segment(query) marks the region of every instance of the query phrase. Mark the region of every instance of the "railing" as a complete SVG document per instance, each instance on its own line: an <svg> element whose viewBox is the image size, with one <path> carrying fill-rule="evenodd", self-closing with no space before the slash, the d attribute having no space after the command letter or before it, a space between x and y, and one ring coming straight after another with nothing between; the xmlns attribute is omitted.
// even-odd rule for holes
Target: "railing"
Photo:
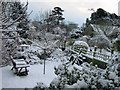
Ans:
<svg viewBox="0 0 120 90"><path fill-rule="evenodd" d="M104 54L96 52L88 51L83 55L87 55L88 58L90 56L99 60L107 61L111 59L111 56ZM75 54L79 54L79 53L71 49L69 49L69 51L75 53ZM83 54L83 53L82 52L82 54Z"/></svg>
<svg viewBox="0 0 120 90"><path fill-rule="evenodd" d="M97 58L101 59L107 61L105 60L110 60L111 58L111 56L104 54L96 52L89 51L88 50L86 54L90 55Z"/></svg>

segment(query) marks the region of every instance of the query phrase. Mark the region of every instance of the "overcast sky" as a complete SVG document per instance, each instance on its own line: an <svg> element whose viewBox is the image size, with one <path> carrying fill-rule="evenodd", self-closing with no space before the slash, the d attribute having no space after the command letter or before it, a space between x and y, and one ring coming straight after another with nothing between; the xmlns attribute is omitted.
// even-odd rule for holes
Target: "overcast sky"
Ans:
<svg viewBox="0 0 120 90"><path fill-rule="evenodd" d="M90 17L90 13L91 15L92 11L87 10L92 8L96 11L97 8L102 8L107 11L111 13L115 13L118 14L118 1L120 1L120 0L28 0L29 2L29 6L28 11L34 10L33 11L33 12L30 17L33 18L35 18L36 14L40 11L43 10L41 11L47 10L51 10L56 6L57 6L61 7L64 11L64 16L66 19L66 21L69 21L77 23L80 25L84 22L85 22L85 19ZM25 0L20 0L23 1L25 2Z"/></svg>

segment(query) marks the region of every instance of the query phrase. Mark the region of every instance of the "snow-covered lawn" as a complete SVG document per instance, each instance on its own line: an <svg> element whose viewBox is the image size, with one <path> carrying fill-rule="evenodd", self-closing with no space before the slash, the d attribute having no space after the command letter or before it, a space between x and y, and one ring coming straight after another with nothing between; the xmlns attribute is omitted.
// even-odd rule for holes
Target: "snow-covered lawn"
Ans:
<svg viewBox="0 0 120 90"><path fill-rule="evenodd" d="M64 64L67 59L67 57L66 57L64 52L60 49L56 49L51 55L51 57L46 60L46 66L45 64L46 69L45 67L46 70L45 75L43 74L44 66L43 64L36 64L32 65L28 68L29 72L30 73L26 76L16 76L11 69L11 66L7 66L2 68L0 68L2 72L2 88L32 88L36 86L37 84L37 82L41 82L44 83L44 84L49 86L50 83L56 76L54 72L54 67L58 67L58 65L62 64L63 62Z"/></svg>
<svg viewBox="0 0 120 90"><path fill-rule="evenodd" d="M62 63L60 62L53 62L50 61L46 62L46 72L44 76L43 72L43 68L44 68L43 64L41 64L31 65L29 68L29 74L26 76L17 76L13 73L14 72L10 70L11 68L11 66L3 67L2 70L2 88L34 88L32 87L36 86L37 82L42 82L47 85L51 84L50 83L56 76L54 73L54 66L58 66L58 65Z"/></svg>
<svg viewBox="0 0 120 90"><path fill-rule="evenodd" d="M0 67L0 90L1 90L2 86L2 69Z"/></svg>

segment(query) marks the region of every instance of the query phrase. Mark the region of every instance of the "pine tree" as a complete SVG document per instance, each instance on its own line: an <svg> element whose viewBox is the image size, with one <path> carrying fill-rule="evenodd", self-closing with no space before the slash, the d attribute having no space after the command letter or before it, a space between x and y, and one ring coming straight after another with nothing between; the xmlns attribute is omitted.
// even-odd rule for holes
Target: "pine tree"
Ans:
<svg viewBox="0 0 120 90"><path fill-rule="evenodd" d="M21 2L14 2L10 5L11 9L11 13L13 14L11 17L12 20L15 20L22 15L22 17L17 21L18 23L17 28L20 28L24 30L24 31L17 32L19 33L21 37L26 38L27 34L26 35L26 30L29 30L29 26L28 22L29 24L28 16L26 10L27 10L28 2L27 3L24 7L23 3L22 5Z"/></svg>
<svg viewBox="0 0 120 90"><path fill-rule="evenodd" d="M28 29L28 21L29 23L28 19L27 15L28 16L26 11L27 9L28 1L25 7L24 6L24 5L20 3L22 2L15 2L12 4L11 5L12 10L11 11L13 15L10 17L14 20L15 20L22 15L22 17L17 21L21 23L18 24L18 27L24 29ZM23 8L24 8L24 9L23 10Z"/></svg>
<svg viewBox="0 0 120 90"><path fill-rule="evenodd" d="M60 7L54 7L54 10L52 10L52 15L51 13L50 18L54 23L55 25L59 25L61 21L62 22L65 18L63 18L63 13L64 9L63 11Z"/></svg>

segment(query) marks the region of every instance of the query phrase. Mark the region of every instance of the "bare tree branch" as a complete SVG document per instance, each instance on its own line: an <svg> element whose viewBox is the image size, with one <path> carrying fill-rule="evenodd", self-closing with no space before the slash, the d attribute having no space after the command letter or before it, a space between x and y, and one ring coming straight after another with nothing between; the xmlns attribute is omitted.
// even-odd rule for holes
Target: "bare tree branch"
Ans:
<svg viewBox="0 0 120 90"><path fill-rule="evenodd" d="M22 18L25 14L20 15L16 20L15 20L8 25L1 27L4 29L5 29L11 26ZM5 23L8 21L9 21L10 17L5 18L7 17L3 18L1 19L3 19L2 22ZM25 6L22 8L24 11L24 13L27 9L28 3L28 1ZM3 11L5 9L8 3L7 2L3 8ZM32 13L31 11L29 15ZM5 13L5 11L2 12ZM3 15L4 15L4 14L3 13ZM14 14L13 13L13 15L14 15Z"/></svg>

